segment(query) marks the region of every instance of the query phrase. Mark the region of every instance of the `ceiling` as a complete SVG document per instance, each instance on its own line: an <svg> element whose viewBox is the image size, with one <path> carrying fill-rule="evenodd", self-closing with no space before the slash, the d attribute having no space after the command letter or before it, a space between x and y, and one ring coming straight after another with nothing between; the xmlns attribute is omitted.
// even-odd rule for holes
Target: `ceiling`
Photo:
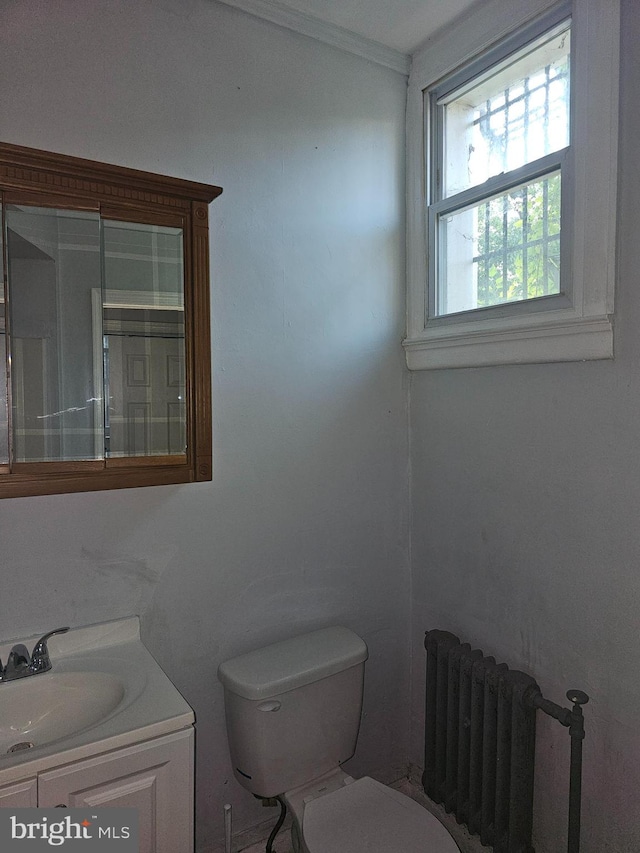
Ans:
<svg viewBox="0 0 640 853"><path fill-rule="evenodd" d="M406 54L410 53L435 32L458 18L470 8L484 0L287 0L283 4L297 11L342 28Z"/></svg>
<svg viewBox="0 0 640 853"><path fill-rule="evenodd" d="M463 16L470 8L487 2L487 0L216 0L224 4L233 6L254 15L381 63L404 73L408 73L411 53L434 33Z"/></svg>

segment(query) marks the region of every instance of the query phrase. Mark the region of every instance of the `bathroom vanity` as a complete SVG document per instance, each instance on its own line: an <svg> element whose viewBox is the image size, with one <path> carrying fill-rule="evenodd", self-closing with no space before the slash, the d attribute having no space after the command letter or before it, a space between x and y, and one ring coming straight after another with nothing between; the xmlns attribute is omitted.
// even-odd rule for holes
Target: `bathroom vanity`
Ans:
<svg viewBox="0 0 640 853"><path fill-rule="evenodd" d="M53 665L51 671L0 684L0 807L133 807L138 810L140 853L188 853L193 850L194 713L140 641L138 618L132 618L73 630L50 639L49 648ZM0 645L0 657L6 662L12 643Z"/></svg>

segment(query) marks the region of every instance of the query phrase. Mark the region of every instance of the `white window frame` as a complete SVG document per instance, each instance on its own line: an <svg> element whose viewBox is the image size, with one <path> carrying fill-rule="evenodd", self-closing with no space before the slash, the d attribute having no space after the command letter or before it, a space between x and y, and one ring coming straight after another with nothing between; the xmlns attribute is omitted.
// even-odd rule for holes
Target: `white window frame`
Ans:
<svg viewBox="0 0 640 853"><path fill-rule="evenodd" d="M415 54L409 82L407 122L407 265L408 293L406 355L409 369L426 369L612 358L615 261L620 0L578 0L550 3L546 0L489 0ZM435 251L427 214L429 169L433 159L429 146L430 118L426 93L463 66L507 46L524 30L551 29L554 23L571 17L572 131L570 156L562 163L563 184L562 237L565 281L560 296L435 317L429 303L429 265ZM432 265L431 288L436 284Z"/></svg>

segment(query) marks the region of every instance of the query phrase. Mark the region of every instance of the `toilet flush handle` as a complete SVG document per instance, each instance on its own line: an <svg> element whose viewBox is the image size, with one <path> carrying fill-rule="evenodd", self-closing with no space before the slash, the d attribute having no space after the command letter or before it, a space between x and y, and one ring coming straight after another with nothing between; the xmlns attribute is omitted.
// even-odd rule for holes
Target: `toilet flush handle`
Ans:
<svg viewBox="0 0 640 853"><path fill-rule="evenodd" d="M257 710L265 712L273 712L278 711L281 707L281 702L274 700L267 700L257 705Z"/></svg>

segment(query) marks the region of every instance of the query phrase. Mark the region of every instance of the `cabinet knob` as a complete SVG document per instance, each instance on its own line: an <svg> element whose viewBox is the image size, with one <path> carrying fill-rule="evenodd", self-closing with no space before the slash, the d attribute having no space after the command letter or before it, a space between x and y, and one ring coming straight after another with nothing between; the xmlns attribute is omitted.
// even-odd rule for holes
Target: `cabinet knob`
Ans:
<svg viewBox="0 0 640 853"><path fill-rule="evenodd" d="M69 807L65 804L63 803L55 805L55 808L65 808Z"/></svg>

